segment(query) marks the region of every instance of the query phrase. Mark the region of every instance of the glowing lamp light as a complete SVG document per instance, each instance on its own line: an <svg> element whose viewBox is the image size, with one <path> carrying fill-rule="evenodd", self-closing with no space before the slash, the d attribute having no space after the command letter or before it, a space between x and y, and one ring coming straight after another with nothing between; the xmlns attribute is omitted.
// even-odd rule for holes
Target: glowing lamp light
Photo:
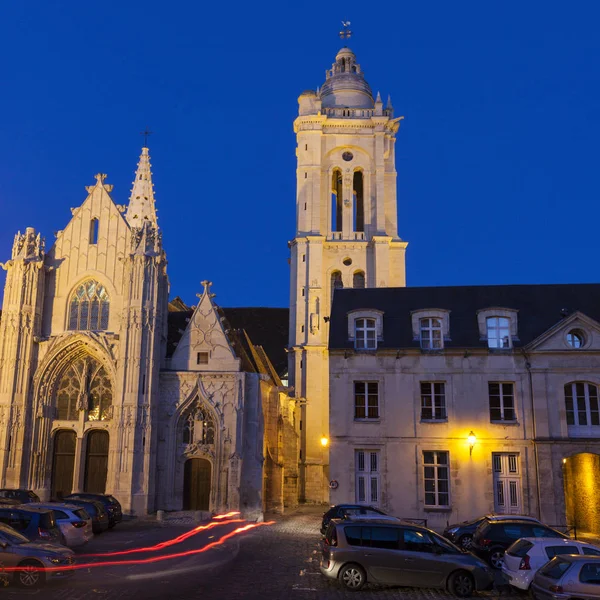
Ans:
<svg viewBox="0 0 600 600"><path fill-rule="evenodd" d="M328 445L329 441L327 437L326 436L322 436L320 441L322 446L325 447Z"/></svg>
<svg viewBox="0 0 600 600"><path fill-rule="evenodd" d="M472 454L473 448L476 442L476 437L475 433L471 430L467 438L470 448L470 457Z"/></svg>

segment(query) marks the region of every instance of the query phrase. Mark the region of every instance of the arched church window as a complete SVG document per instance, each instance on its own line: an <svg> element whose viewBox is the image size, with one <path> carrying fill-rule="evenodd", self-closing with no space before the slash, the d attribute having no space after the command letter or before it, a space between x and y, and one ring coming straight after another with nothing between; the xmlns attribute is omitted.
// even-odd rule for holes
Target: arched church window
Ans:
<svg viewBox="0 0 600 600"><path fill-rule="evenodd" d="M342 215L343 199L342 176L342 170L335 168L332 175L331 200L331 232L337 232L342 231Z"/></svg>
<svg viewBox="0 0 600 600"><path fill-rule="evenodd" d="M333 297L335 289L339 289L343 287L342 275L340 271L333 271L331 275L331 301L333 301Z"/></svg>
<svg viewBox="0 0 600 600"><path fill-rule="evenodd" d="M102 421L111 419L112 395L112 385L111 380L103 366L91 357L87 357L78 360L68 367L59 381L56 394L57 419L62 420L79 420L78 410L86 409L88 421Z"/></svg>
<svg viewBox="0 0 600 600"><path fill-rule="evenodd" d="M358 271L354 273L353 278L353 287L356 288L365 288L365 276L364 272L360 271Z"/></svg>
<svg viewBox="0 0 600 600"><path fill-rule="evenodd" d="M88 419L91 421L104 421L110 419L112 403L112 386L110 378L102 366L92 375L89 387L89 406Z"/></svg>
<svg viewBox="0 0 600 600"><path fill-rule="evenodd" d="M209 410L201 406L192 410L187 416L183 424L183 431L182 440L184 444L214 445L215 441L215 425L214 420Z"/></svg>
<svg viewBox="0 0 600 600"><path fill-rule="evenodd" d="M355 171L353 177L353 231L360 232L364 232L364 183L362 171Z"/></svg>
<svg viewBox="0 0 600 600"><path fill-rule="evenodd" d="M108 329L109 305L109 297L104 286L95 280L90 279L81 283L77 288L71 297L68 330L89 330L93 331L104 330Z"/></svg>

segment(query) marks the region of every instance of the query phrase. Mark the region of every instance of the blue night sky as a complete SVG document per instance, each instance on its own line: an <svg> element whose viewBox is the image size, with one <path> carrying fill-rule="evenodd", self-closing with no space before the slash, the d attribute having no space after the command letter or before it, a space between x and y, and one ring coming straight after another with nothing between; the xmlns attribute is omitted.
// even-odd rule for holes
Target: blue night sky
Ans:
<svg viewBox="0 0 600 600"><path fill-rule="evenodd" d="M193 304L202 279L213 280L218 303L224 306L287 306L289 281L287 241L293 237L295 224L295 140L292 127L300 92L320 86L341 44L337 35L341 19L351 19L354 36L350 41L374 93L391 94L397 116L405 115L397 142L399 236L408 241L407 278L409 286L598 281L599 238L592 225L599 222L600 95L600 2L386 2L303 3L257 2L60 1L34 2L3 2L0 11L0 48L3 58L0 101L0 261L8 260L15 231L33 225L46 236L48 247L70 218L70 208L82 203L97 171L108 173L115 202L126 204L146 125L155 132L150 139L156 198L169 264L171 293Z"/></svg>

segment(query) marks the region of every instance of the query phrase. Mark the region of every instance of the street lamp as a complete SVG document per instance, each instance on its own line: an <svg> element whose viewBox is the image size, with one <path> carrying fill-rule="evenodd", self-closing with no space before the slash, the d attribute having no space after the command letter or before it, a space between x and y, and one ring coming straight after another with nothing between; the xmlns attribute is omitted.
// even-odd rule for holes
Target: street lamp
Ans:
<svg viewBox="0 0 600 600"><path fill-rule="evenodd" d="M476 436L472 429L468 435L468 441L470 448L470 457L472 454L473 448L476 442Z"/></svg>
<svg viewBox="0 0 600 600"><path fill-rule="evenodd" d="M323 435L320 441L322 446L325 447L328 445L329 441L327 437Z"/></svg>

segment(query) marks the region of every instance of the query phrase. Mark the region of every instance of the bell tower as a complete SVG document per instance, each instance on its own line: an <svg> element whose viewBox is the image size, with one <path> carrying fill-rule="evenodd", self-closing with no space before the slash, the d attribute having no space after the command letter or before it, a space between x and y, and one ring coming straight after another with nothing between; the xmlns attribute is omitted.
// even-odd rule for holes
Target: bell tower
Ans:
<svg viewBox="0 0 600 600"><path fill-rule="evenodd" d="M299 113L293 125L297 138L297 165L296 236L290 243L291 265L289 349L289 378L301 410L301 438L299 499L306 502L328 502L329 377L328 360L328 318L335 289L345 287L397 287L405 285L405 251L407 244L398 237L397 224L396 176L394 146L402 117L394 118L390 98L384 108L379 92L375 99L353 52L346 46L339 51L321 89L303 92L299 98Z"/></svg>

